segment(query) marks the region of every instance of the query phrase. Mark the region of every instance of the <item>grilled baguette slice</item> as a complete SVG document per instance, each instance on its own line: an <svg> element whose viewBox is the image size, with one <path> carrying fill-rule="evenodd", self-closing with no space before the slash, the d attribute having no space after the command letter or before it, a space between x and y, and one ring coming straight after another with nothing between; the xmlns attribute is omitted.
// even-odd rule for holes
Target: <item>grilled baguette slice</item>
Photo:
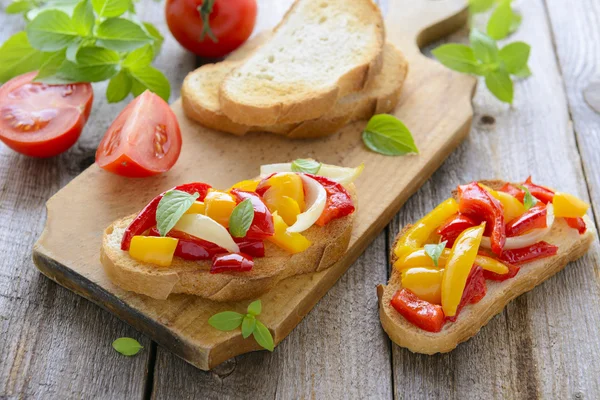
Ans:
<svg viewBox="0 0 600 400"><path fill-rule="evenodd" d="M267 126L282 123L296 123L320 117L329 111L340 97L363 89L381 70L385 34L381 12L372 0L296 0L267 42L259 48L226 76L220 87L220 101L223 112L234 122L250 126Z"/></svg>
<svg viewBox="0 0 600 400"><path fill-rule="evenodd" d="M447 322L440 332L434 333L423 330L410 323L391 306L390 302L395 292L401 288L401 273L393 268L388 285L379 285L377 289L381 324L388 335L395 343L416 353L431 354L448 352L456 348L458 344L472 337L497 314L501 313L505 306L516 297L532 289L561 270L570 262L577 260L587 252L595 238L594 223L585 215L587 230L582 236L576 230L569 227L563 219L556 219L550 232L544 241L559 246L557 255L524 264L516 276L503 282L486 280L487 292L484 298L475 304L470 304L464 307L455 322ZM505 183L501 181L481 181L496 190ZM397 241L408 226L396 236ZM391 251L392 264L397 259Z"/></svg>
<svg viewBox="0 0 600 400"><path fill-rule="evenodd" d="M125 290L134 292L158 299L165 299L172 293L186 293L221 302L254 299L273 287L285 278L301 274L323 270L330 267L338 261L346 251L351 237L354 214L330 222L324 227L313 226L303 233L313 244L303 252L292 255L265 240L266 257L254 259L254 266L252 271L210 274L211 261L187 261L175 256L170 267L162 267L152 264L140 262L130 257L127 251L122 251L120 246L124 231L135 216L135 214L116 221L104 231L101 253L101 261L108 276L113 283ZM354 186L350 185L349 190L356 205Z"/></svg>
<svg viewBox="0 0 600 400"><path fill-rule="evenodd" d="M339 99L331 111L319 118L293 124L277 124L269 126L248 126L234 122L223 113L220 106L218 89L220 84L228 73L241 63L238 61L226 61L215 64L207 64L188 74L182 86L182 102L184 110L187 116L210 128L240 135L255 131L268 132L287 136L291 138L312 138L326 136L336 132L349 122L369 118L374 114L391 112L396 106L408 71L408 64L402 53L392 43L385 43L382 70L362 91L350 94ZM242 56L238 51L235 56Z"/></svg>

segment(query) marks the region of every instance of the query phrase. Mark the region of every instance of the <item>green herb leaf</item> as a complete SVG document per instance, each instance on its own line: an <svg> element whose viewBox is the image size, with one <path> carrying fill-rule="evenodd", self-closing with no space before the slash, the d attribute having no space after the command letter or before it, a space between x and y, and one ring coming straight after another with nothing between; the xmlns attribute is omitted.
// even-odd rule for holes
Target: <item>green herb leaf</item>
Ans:
<svg viewBox="0 0 600 400"><path fill-rule="evenodd" d="M66 59L72 62L76 62L78 52L81 44L80 41L75 41L68 46L66 50Z"/></svg>
<svg viewBox="0 0 600 400"><path fill-rule="evenodd" d="M519 186L519 187L524 193L523 203L526 211L530 209L537 204L538 200L533 196L527 187L523 186Z"/></svg>
<svg viewBox="0 0 600 400"><path fill-rule="evenodd" d="M478 74L480 70L480 63L475 56L473 50L468 46L461 44L446 44L438 47L432 51L432 54L445 66L453 70L464 73Z"/></svg>
<svg viewBox="0 0 600 400"><path fill-rule="evenodd" d="M513 22L513 13L510 0L503 0L496 8L492 14L487 25L487 33L492 39L499 40L505 38L509 34L511 26Z"/></svg>
<svg viewBox="0 0 600 400"><path fill-rule="evenodd" d="M164 41L164 38L156 27L152 24L148 22L144 22L143 25L147 32L153 39L153 53L155 57L160 53L162 45Z"/></svg>
<svg viewBox="0 0 600 400"><path fill-rule="evenodd" d="M165 236L176 224L179 220L195 201L199 196L198 192L192 195L179 190L170 190L165 193L159 203L157 208L156 215L157 227L160 235Z"/></svg>
<svg viewBox="0 0 600 400"><path fill-rule="evenodd" d="M19 32L10 37L0 48L0 83L5 82L14 77L25 73L39 69L48 59L52 53L44 53L32 47L29 43L25 32Z"/></svg>
<svg viewBox="0 0 600 400"><path fill-rule="evenodd" d="M57 76L59 71L66 59L66 52L63 48L63 50L53 53L51 53L52 55L39 69L37 74L34 80L42 82L49 84L62 84L68 82L64 80Z"/></svg>
<svg viewBox="0 0 600 400"><path fill-rule="evenodd" d="M362 135L363 142L370 149L381 154L392 156L397 156L412 153L419 153L411 133L407 127L402 122L392 115L386 114L379 114L373 116L369 121Z"/></svg>
<svg viewBox="0 0 600 400"><path fill-rule="evenodd" d="M80 36L87 36L91 34L95 21L95 16L93 8L89 0L83 0L74 8L72 19L76 29Z"/></svg>
<svg viewBox="0 0 600 400"><path fill-rule="evenodd" d="M300 172L313 174L317 174L321 167L321 163L311 159L297 159L292 162L291 167L292 172Z"/></svg>
<svg viewBox="0 0 600 400"><path fill-rule="evenodd" d="M152 66L149 65L141 68L130 68L129 73L134 80L132 86L132 93L136 96L142 93L146 90L149 90L155 93L163 99L168 102L171 90L169 81L164 75L164 74Z"/></svg>
<svg viewBox="0 0 600 400"><path fill-rule="evenodd" d="M137 354L143 347L138 341L132 338L126 337L116 339L112 344L112 347L118 352L126 356L133 356Z"/></svg>
<svg viewBox="0 0 600 400"><path fill-rule="evenodd" d="M26 30L28 39L32 47L42 51L55 51L63 49L79 39L79 35L76 27L68 14L58 10L48 10L41 13L32 21L28 25Z"/></svg>
<svg viewBox="0 0 600 400"><path fill-rule="evenodd" d="M118 74L111 78L107 87L106 94L107 99L109 103L114 103L119 102L123 100L127 97L131 90L132 83L132 79L125 70L121 70Z"/></svg>
<svg viewBox="0 0 600 400"><path fill-rule="evenodd" d="M237 205L233 210L230 216L229 223L229 231L233 237L245 237L247 232L252 224L254 217L254 209L252 203L250 199L245 199Z"/></svg>
<svg viewBox="0 0 600 400"><path fill-rule="evenodd" d="M527 65L520 70L515 72L513 75L518 78L526 78L532 75L532 73L528 66Z"/></svg>
<svg viewBox="0 0 600 400"><path fill-rule="evenodd" d="M469 12L473 14L478 13L484 12L490 9L493 5L495 0L469 0Z"/></svg>
<svg viewBox="0 0 600 400"><path fill-rule="evenodd" d="M143 46L148 43L152 42L152 38L137 24L129 20L122 18L110 18L101 23L97 28L96 35L98 45L113 50L121 52L131 51Z"/></svg>
<svg viewBox="0 0 600 400"><path fill-rule="evenodd" d="M123 62L123 66L127 68L134 69L141 69L147 66L152 62L154 54L153 53L153 46L149 44L135 50L128 54Z"/></svg>
<svg viewBox="0 0 600 400"><path fill-rule="evenodd" d="M242 323L244 315L236 312L230 311L227 311L216 314L209 318L208 323L213 327L219 330L224 331L230 331L234 330L239 327Z"/></svg>
<svg viewBox="0 0 600 400"><path fill-rule="evenodd" d="M40 14L48 10L56 10L64 12L68 15L72 15L74 8L78 4L80 0L46 0L42 2L38 2L36 7L31 9L26 15L26 18L31 21L37 17Z"/></svg>
<svg viewBox="0 0 600 400"><path fill-rule="evenodd" d="M256 326L253 335L257 343L264 348L272 352L274 349L274 343L273 338L268 328L260 321L256 320Z"/></svg>
<svg viewBox="0 0 600 400"><path fill-rule="evenodd" d="M95 10L99 17L107 18L116 17L121 15L130 9L131 5L131 0L92 0L93 9Z"/></svg>
<svg viewBox="0 0 600 400"><path fill-rule="evenodd" d="M57 74L57 78L64 80L66 82L99 82L113 77L120 71L120 59L119 54L111 50L99 47L84 47L79 50L77 54L77 63L69 61L64 62Z"/></svg>
<svg viewBox="0 0 600 400"><path fill-rule="evenodd" d="M511 74L515 74L527 67L527 63L530 55L530 46L526 43L518 41L508 44L499 51L499 57L504 63L506 70Z"/></svg>
<svg viewBox="0 0 600 400"><path fill-rule="evenodd" d="M257 321L254 315L246 315L243 319L243 320L241 328L242 335L244 339L248 338L254 331L256 327L256 323Z"/></svg>
<svg viewBox="0 0 600 400"><path fill-rule="evenodd" d="M518 13L516 13L513 9L512 14L512 18L511 25L509 30L509 34L511 34L517 31L520 26L522 22L522 16Z"/></svg>
<svg viewBox="0 0 600 400"><path fill-rule="evenodd" d="M248 314L256 316L261 314L262 309L262 305L261 300L256 300L249 305L247 309Z"/></svg>
<svg viewBox="0 0 600 400"><path fill-rule="evenodd" d="M25 13L35 7L35 6L31 1L27 0L23 0L19 1L15 1L10 4L6 7L4 11L8 14L16 14Z"/></svg>
<svg viewBox="0 0 600 400"><path fill-rule="evenodd" d="M426 254L430 256L430 257L433 261L435 266L438 267L438 265L439 259L445 248L448 241L444 241L438 244L426 244L424 247Z"/></svg>
<svg viewBox="0 0 600 400"><path fill-rule="evenodd" d="M507 71L503 69L499 69L495 71L490 71L485 77L485 82L487 87L492 93L495 97L504 102L508 103L512 103L513 99L514 93L513 83Z"/></svg>
<svg viewBox="0 0 600 400"><path fill-rule="evenodd" d="M498 50L496 42L493 39L481 32L476 29L472 29L470 35L470 43L474 53L475 57L481 61L486 64L492 64L498 62Z"/></svg>

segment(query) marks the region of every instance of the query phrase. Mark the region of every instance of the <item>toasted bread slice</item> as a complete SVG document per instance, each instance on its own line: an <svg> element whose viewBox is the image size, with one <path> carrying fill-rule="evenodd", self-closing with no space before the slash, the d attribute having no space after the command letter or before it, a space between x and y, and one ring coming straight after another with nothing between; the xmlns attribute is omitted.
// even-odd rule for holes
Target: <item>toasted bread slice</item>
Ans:
<svg viewBox="0 0 600 400"><path fill-rule="evenodd" d="M391 112L396 106L408 71L408 64L402 53L392 43L385 43L382 70L369 85L359 92L350 94L338 100L330 112L319 118L294 124L277 124L269 126L251 126L235 123L222 112L219 101L218 87L227 74L241 62L239 61L226 61L215 64L207 64L188 74L182 86L182 104L187 116L210 128L227 132L238 135L256 131L276 133L293 138L309 138L325 136L336 132L349 122L369 118L374 114Z"/></svg>
<svg viewBox="0 0 600 400"><path fill-rule="evenodd" d="M515 277L502 282L486 280L487 293L478 303L465 306L455 322L447 322L440 332L434 333L423 330L410 323L391 306L390 302L395 292L401 288L401 273L394 268L387 286L379 285L377 290L379 299L380 320L385 331L395 343L414 352L426 354L444 353L453 350L460 343L472 337L497 314L501 313L505 306L516 297L532 289L561 270L570 262L577 260L587 252L595 237L593 222L585 215L587 230L582 236L576 230L569 227L562 218L556 219L549 234L543 241L559 246L558 255L523 264ZM505 183L501 181L481 181L496 190ZM392 264L397 259L392 251ZM397 242L404 230L396 238Z"/></svg>
<svg viewBox="0 0 600 400"><path fill-rule="evenodd" d="M259 48L226 76L220 87L220 101L223 112L234 122L250 126L267 126L282 123L296 123L322 116L332 108L339 98L364 88L381 70L385 34L382 16L378 7L370 0L296 0L267 42Z"/></svg>
<svg viewBox="0 0 600 400"><path fill-rule="evenodd" d="M107 274L113 283L124 289L158 299L165 299L172 293L182 293L191 294L216 301L236 301L256 298L273 287L284 278L325 269L336 263L346 251L350 240L355 212L345 217L331 221L324 227L313 226L303 233L313 244L303 252L292 255L265 240L265 249L266 257L254 259L254 267L251 271L210 274L211 261L187 261L175 256L170 267L162 267L152 264L139 262L130 257L128 252L121 250L121 242L125 229L136 215L132 215L116 221L104 231L101 255L101 261ZM350 193L354 194L354 188L351 184L349 188ZM356 196L352 195L356 206Z"/></svg>

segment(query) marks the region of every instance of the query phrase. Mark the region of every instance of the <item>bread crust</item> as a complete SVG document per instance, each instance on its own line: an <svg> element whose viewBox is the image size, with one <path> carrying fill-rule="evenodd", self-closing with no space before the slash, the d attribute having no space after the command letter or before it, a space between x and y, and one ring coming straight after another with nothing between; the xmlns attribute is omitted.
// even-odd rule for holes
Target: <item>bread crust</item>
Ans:
<svg viewBox="0 0 600 400"><path fill-rule="evenodd" d="M505 306L516 297L532 289L563 269L568 263L576 260L586 253L595 239L594 225L589 218L584 216L588 230L582 235L570 227L561 219L556 220L551 231L545 240L560 247L557 255L528 263L523 265L516 277L501 282L486 280L487 292L485 297L478 303L465 306L456 321L446 323L441 332L435 333L423 330L411 324L391 306L390 301L395 292L401 288L401 273L393 267L390 279L387 285L379 285L377 289L381 324L391 340L413 352L427 354L444 353L453 350L458 344L471 338L496 315L502 312ZM500 187L506 182L498 180L481 182L495 189ZM397 236L391 251L392 264L396 259L393 250L397 241L409 226L407 226Z"/></svg>

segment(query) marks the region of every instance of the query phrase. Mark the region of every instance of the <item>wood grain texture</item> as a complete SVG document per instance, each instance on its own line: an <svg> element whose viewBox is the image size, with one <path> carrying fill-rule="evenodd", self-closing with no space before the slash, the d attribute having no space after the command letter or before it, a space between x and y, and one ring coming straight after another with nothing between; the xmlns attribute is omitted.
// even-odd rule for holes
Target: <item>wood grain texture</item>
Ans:
<svg viewBox="0 0 600 400"><path fill-rule="evenodd" d="M595 327L600 323L598 273L599 246L596 242L587 255L532 291L516 299L473 338L448 354L432 356L417 355L397 346L393 347L395 397L403 399L417 397L470 398L597 398L600 394L597 378L600 368L597 362L600 343ZM502 104L492 97L481 82L474 100L475 114L472 134L406 205L391 226L390 239L407 223L413 222L445 198L457 184L487 178L522 180L532 173L535 181L589 198L564 95L560 73L553 54L551 39L542 0L519 3L519 8L525 19L519 31L507 41L526 40L532 45L531 65L534 76L517 84L514 107ZM466 31L453 37L449 41L466 41Z"/></svg>

